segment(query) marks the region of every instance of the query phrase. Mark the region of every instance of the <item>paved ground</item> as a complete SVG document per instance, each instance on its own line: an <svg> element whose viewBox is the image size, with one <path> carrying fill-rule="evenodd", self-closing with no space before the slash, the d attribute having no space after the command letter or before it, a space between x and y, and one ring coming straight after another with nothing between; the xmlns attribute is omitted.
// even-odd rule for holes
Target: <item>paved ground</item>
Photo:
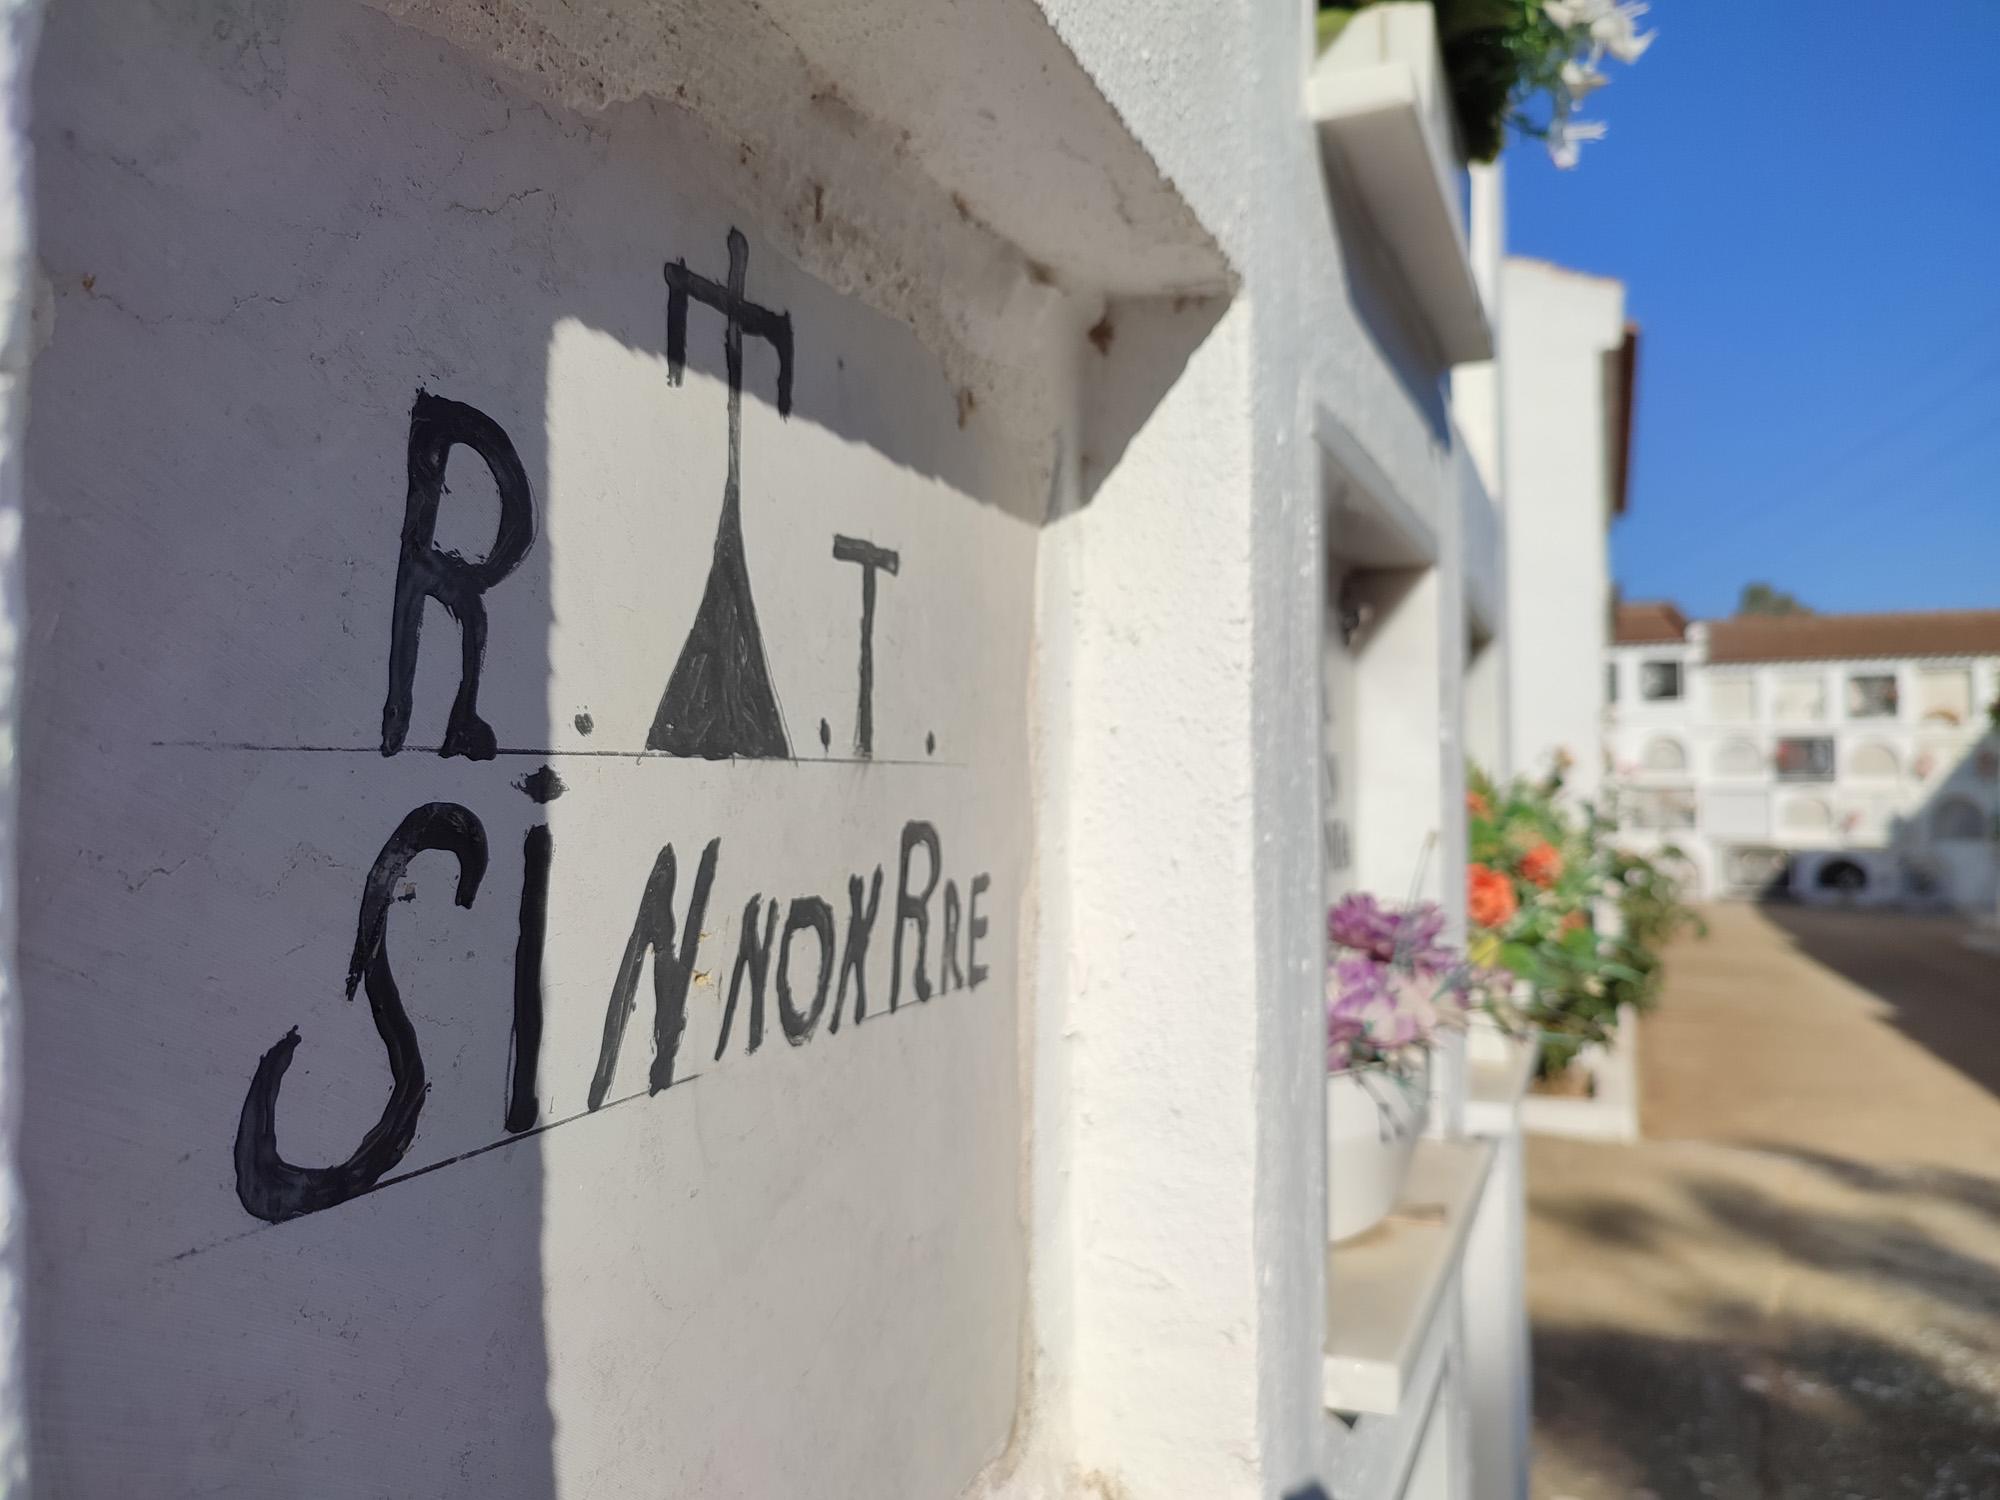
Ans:
<svg viewBox="0 0 2000 1500"><path fill-rule="evenodd" d="M2000 956L1965 947L1961 925L1939 919L1730 906L1710 911L1711 935L1675 950L1665 1002L1641 1035L1643 1145L1597 1146L1542 1139L1530 1143L1530 1300L1535 1330L1536 1500L1693 1500L1888 1500L1892 1497L2000 1497Z"/></svg>

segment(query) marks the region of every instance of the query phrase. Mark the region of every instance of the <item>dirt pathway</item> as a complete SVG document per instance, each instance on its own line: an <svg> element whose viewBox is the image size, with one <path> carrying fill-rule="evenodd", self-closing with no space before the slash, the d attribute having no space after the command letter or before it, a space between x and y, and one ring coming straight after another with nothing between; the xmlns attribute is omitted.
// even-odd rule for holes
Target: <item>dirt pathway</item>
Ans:
<svg viewBox="0 0 2000 1500"><path fill-rule="evenodd" d="M1644 1145L1622 1147L1539 1140L1530 1143L1530 1300L1536 1339L1537 1500L1695 1500L1889 1500L1890 1496L2000 1498L2000 958L1964 947L1959 925L1935 919L1727 907L1711 911L1711 937L1675 950L1664 1005L1642 1035Z"/></svg>

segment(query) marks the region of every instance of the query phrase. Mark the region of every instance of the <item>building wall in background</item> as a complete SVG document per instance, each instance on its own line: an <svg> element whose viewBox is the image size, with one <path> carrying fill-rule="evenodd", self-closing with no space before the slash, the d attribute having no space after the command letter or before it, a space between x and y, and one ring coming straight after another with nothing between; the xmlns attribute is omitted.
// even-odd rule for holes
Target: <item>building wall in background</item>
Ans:
<svg viewBox="0 0 2000 1500"><path fill-rule="evenodd" d="M1612 406L1617 398L1610 357L1625 340L1624 293L1621 283L1532 260L1510 258L1503 273L1506 337L1500 369L1507 420L1505 452L1512 761L1516 772L1539 775L1558 751L1575 760L1568 784L1579 797L1594 797L1602 779L1600 753L1603 660L1611 607L1607 530L1612 518L1614 473Z"/></svg>
<svg viewBox="0 0 2000 1500"><path fill-rule="evenodd" d="M1617 688L1605 731L1623 836L1646 845L1673 844L1687 854L1705 894L1756 894L1767 889L1791 856L1799 855L1793 886L1809 898L1832 895L1836 860L1844 859L1865 877L1864 899L1936 901L1984 913L1995 900L1994 818L2000 813L2000 757L1983 708L2000 695L2000 663L1978 656L1712 664L1704 659L1705 626L1695 624L1686 644L1613 646L1605 657ZM1680 695L1647 699L1643 683L1667 663L1680 664ZM1886 678L1896 685L1894 710L1869 700L1854 680Z"/></svg>

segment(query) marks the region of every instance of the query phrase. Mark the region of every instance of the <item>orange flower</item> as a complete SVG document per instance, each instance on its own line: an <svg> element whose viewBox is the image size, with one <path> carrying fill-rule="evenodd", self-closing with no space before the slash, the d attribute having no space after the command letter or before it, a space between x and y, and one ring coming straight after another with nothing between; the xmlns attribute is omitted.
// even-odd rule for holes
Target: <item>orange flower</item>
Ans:
<svg viewBox="0 0 2000 1500"><path fill-rule="evenodd" d="M1468 915L1475 925L1488 928L1498 927L1510 919L1518 909L1518 901L1511 881L1505 874L1480 863L1473 863L1468 866Z"/></svg>
<svg viewBox="0 0 2000 1500"><path fill-rule="evenodd" d="M1564 916L1559 926L1559 935L1566 935L1587 926L1587 919L1583 911L1572 911Z"/></svg>
<svg viewBox="0 0 2000 1500"><path fill-rule="evenodd" d="M1520 872L1523 878L1542 889L1548 889L1562 875L1563 865L1562 858L1558 851L1546 842L1542 842L1529 849L1520 861Z"/></svg>
<svg viewBox="0 0 2000 1500"><path fill-rule="evenodd" d="M1476 817L1487 818L1491 817L1492 811L1490 804L1478 791L1469 791L1466 796L1466 806L1468 811Z"/></svg>

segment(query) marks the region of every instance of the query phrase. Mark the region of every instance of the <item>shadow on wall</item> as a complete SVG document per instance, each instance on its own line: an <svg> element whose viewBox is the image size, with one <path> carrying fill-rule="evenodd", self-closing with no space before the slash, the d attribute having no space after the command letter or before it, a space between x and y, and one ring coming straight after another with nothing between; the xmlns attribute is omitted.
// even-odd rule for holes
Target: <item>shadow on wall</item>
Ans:
<svg viewBox="0 0 2000 1500"><path fill-rule="evenodd" d="M892 514L910 520L902 597L958 575L911 566L917 546L976 555L982 587L978 671L1025 673L1025 646L988 639L1032 610L1032 536L1051 499L1007 488L1008 456L908 333L811 281L749 235L739 254L709 143L673 112L633 105L591 121L539 108L447 48L360 7L148 6L73 0L51 7L35 73L38 252L54 290L54 339L36 360L27 452L29 586L21 817L31 1409L38 1484L50 1494L548 1495L607 1453L668 1452L659 1484L779 1492L803 1473L908 1472L911 1493L948 1493L967 1447L1005 1441L1020 1319L1012 1010L993 1006L971 1045L884 1041L873 1065L931 1107L896 1119L897 1088L715 1077L691 1129L644 1131L651 1044L670 1057L673 992L717 980L678 961L662 905L689 927L701 838L729 827L801 861L851 859L756 811L775 784L707 738L676 749L689 703L772 730L777 703L810 705L743 756L806 758L852 740L941 765L995 726L967 680L957 738L855 706L854 619L889 536L833 537L839 517L888 502L835 470L863 448L877 475L942 481ZM1105 335L1092 465L1109 468L1221 310L1143 306ZM810 1327L817 1360L910 1357L953 1410L902 1401L880 1427L786 1390L760 1400ZM725 307L740 299L745 559L727 519ZM684 662L747 661L748 568L777 683L673 696ZM969 824L1025 802L1025 754L951 805ZM685 262L685 389L669 397L670 263ZM857 776L829 828L913 815ZM861 1201L887 1203L895 1231L772 1233L781 1224L847 1224ZM640 750L720 761L632 790ZM789 384L794 418L850 440L813 449L773 439ZM680 849L679 888L657 904L647 875L668 825ZM947 1106L989 1123L1001 1163L935 1123ZM476 705L460 691L476 621L486 632ZM393 701L391 658L410 669L407 740ZM610 546L559 548L608 515ZM952 1279L1000 1288L975 1307ZM562 1365L562 1453L550 1389ZM864 1393L889 1377L841 1367Z"/></svg>
<svg viewBox="0 0 2000 1500"><path fill-rule="evenodd" d="M1634 1287L1667 1287L1633 1310L1634 1327L1595 1325L1563 1315L1544 1319L1533 1337L1539 1471L1548 1491L1594 1500L1643 1494L1740 1496L1747 1500L1820 1500L1829 1495L1974 1496L2000 1490L2000 1413L1990 1377L2000 1346L2000 1260L1962 1247L1991 1240L1990 1222L1948 1244L1934 1228L1966 1210L1990 1221L2000 1181L1866 1166L1804 1152L1784 1155L1869 1198L1861 1212L1801 1207L1791 1198L1721 1175L1695 1175L1676 1185L1681 1202L1662 1207L1599 1199L1536 1204L1536 1219L1573 1232L1607 1275L1629 1266ZM1686 1333L1660 1332L1662 1316ZM1911 1215L1935 1210L1921 1226Z"/></svg>
<svg viewBox="0 0 2000 1500"><path fill-rule="evenodd" d="M1365 329L1440 447L1449 447L1452 441L1444 362L1432 349L1413 295L1396 260L1375 229L1370 216L1354 192L1337 152L1332 154L1325 175L1327 223L1345 270L1344 283L1358 322Z"/></svg>
<svg viewBox="0 0 2000 1500"><path fill-rule="evenodd" d="M1187 363L1227 310L1227 299L1175 297L1114 300L1085 335L1092 352L1085 355L1079 381L1082 424L1078 495L1087 504L1123 456L1126 449L1179 378ZM1059 519L1063 509L1052 503L1047 520Z"/></svg>
<svg viewBox="0 0 2000 1500"><path fill-rule="evenodd" d="M1088 504L1230 305L1226 296L1114 298L1072 347L1064 311L1025 300L1011 335L1024 366L1043 386L1054 386L1050 361L1075 358L1079 432L1076 452L1066 454L1057 432L997 431L973 386L953 386L940 367L911 370L904 381L883 380L879 372L850 366L844 352L882 340L886 320L853 297L835 298L762 244L752 248L747 280L750 299L779 309L817 294L814 328L795 346L798 372L788 418L822 427L944 482L968 499L992 504L1020 520L1046 525ZM592 128L620 132L673 154L681 145L645 105L627 105L592 120ZM657 338L619 309L572 304L567 314L615 334L636 349ZM686 346L686 367L722 383L727 377L723 346L717 339L693 337ZM775 384L756 375L756 363L769 360L751 344L745 402L774 410ZM722 278L720 242L688 247L689 270ZM970 433L967 441L939 444L933 435L942 429ZM1022 476L1048 471L1031 489Z"/></svg>
<svg viewBox="0 0 2000 1500"><path fill-rule="evenodd" d="M1901 852L1903 884L1912 897L1986 915L1991 913L2000 894L2000 736L1989 732L1973 742L1959 759L1936 775L1921 806L1893 826L1890 843ZM1939 753L1919 747L1919 761Z"/></svg>
<svg viewBox="0 0 2000 1500"><path fill-rule="evenodd" d="M1883 775L1918 775L1928 784L1923 800L1910 813L1890 818L1884 840L1866 848L1860 842L1786 855L1774 849L1737 851L1771 861L1772 879L1753 895L1760 901L1956 910L1986 915L2000 898L2000 737L1987 733L1971 743L1953 764L1940 768L1941 748L1919 744L1913 764L1905 768L1887 745L1862 745L1859 751L1885 757ZM1809 784L1791 790L1819 805L1830 824L1836 809Z"/></svg>
<svg viewBox="0 0 2000 1500"><path fill-rule="evenodd" d="M538 764L441 759L461 628L423 602L407 750L381 754L399 536L421 493L438 502L436 544L513 568L482 609L489 638L476 712L512 745L549 746L550 552L502 523L503 493L549 523L547 343L562 304L535 275L547 209L441 212L416 232L418 202L486 202L479 185L445 182L458 151L435 47L415 49L374 95L351 90L331 58L389 25L333 25L334 6L291 35L257 35L247 11L192 25L186 8L75 0L50 7L35 74L38 252L55 291L54 339L37 359L27 449L29 589L22 828L25 1118L21 1135L29 1211L29 1354L35 1483L47 1495L554 1494L556 1484L544 1313L544 1153L533 1135L454 1163L546 1115L549 1079L518 1089L512 1006L530 920L534 830L560 811L508 785Z"/></svg>

